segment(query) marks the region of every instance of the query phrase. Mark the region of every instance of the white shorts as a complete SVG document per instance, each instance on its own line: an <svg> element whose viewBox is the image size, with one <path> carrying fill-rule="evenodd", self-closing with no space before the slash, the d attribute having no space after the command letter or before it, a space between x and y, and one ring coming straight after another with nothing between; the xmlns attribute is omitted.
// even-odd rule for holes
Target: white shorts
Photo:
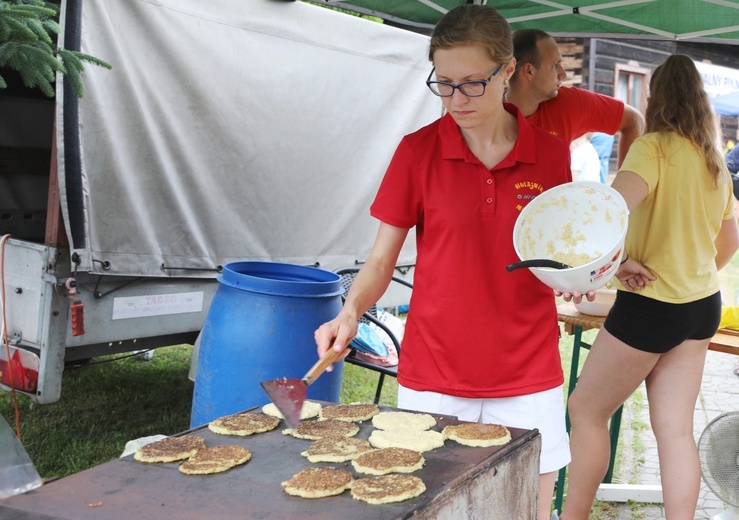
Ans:
<svg viewBox="0 0 739 520"><path fill-rule="evenodd" d="M531 429L538 428L542 438L542 451L540 459L540 473L547 473L559 470L570 462L569 440L566 431L563 386L536 393L506 398L465 398L425 391L415 391L399 385L398 390L398 408L418 411L428 413L454 416L463 421L505 425L512 428Z"/></svg>

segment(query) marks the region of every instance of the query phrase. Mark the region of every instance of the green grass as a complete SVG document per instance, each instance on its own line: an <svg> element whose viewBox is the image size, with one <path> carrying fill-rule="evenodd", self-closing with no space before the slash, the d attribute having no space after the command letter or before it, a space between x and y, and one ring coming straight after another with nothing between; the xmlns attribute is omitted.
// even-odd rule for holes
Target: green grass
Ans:
<svg viewBox="0 0 739 520"><path fill-rule="evenodd" d="M345 363L340 398L341 403L366 402L372 402L374 399L375 392L379 379L379 373L365 369L356 365ZM397 406L397 380L393 377L386 376L384 379L383 388L379 404L395 407Z"/></svg>
<svg viewBox="0 0 739 520"><path fill-rule="evenodd" d="M188 375L191 346L180 345L158 349L151 362L132 357L113 362L95 363L109 358L101 358L79 368L66 369L63 378L61 399L54 404L38 405L22 395L18 395L18 400L22 442L43 478L62 477L118 457L128 440L155 434L172 434L188 429L193 387ZM15 423L11 394L3 391L0 395L0 412L12 427Z"/></svg>

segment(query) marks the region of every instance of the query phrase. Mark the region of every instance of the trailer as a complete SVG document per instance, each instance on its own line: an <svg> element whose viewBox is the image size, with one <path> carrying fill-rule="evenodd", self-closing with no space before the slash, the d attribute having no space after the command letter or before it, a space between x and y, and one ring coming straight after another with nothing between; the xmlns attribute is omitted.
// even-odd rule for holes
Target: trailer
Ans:
<svg viewBox="0 0 739 520"><path fill-rule="evenodd" d="M215 293L221 268L232 261L257 260L309 265L325 269L361 264L368 256L378 226L367 211L400 137L440 117L442 104L426 90L428 36L303 2L211 0L66 0L62 2L60 45L101 58L112 65L111 70L89 66L83 75L85 94L80 100L59 76L54 100L15 85L0 91L0 224L4 323L8 339L0 350L0 387L16 389L40 404L59 400L65 365L99 356L195 342ZM404 273L415 262L415 237L411 234L398 262Z"/></svg>

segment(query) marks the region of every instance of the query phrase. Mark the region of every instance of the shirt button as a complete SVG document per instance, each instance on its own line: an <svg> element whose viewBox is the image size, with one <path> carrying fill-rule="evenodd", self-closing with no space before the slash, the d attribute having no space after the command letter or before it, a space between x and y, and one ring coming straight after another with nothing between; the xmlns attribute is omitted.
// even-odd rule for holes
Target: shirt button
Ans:
<svg viewBox="0 0 739 520"><path fill-rule="evenodd" d="M489 185L493 183L492 179L487 179L487 184Z"/></svg>
<svg viewBox="0 0 739 520"><path fill-rule="evenodd" d="M487 198L486 201L488 204L492 203L493 199L491 198Z"/></svg>

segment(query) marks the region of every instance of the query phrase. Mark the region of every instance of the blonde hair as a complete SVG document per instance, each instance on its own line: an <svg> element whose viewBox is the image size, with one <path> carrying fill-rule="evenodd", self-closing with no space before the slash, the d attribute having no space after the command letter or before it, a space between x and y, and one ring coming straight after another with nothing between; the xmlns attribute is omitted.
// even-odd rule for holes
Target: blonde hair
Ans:
<svg viewBox="0 0 739 520"><path fill-rule="evenodd" d="M727 173L719 145L718 133L712 107L703 85L703 81L692 59L685 55L671 55L655 70L650 81L650 96L646 111L646 132L672 132L683 137L691 142L704 154L707 168L717 187Z"/></svg>
<svg viewBox="0 0 739 520"><path fill-rule="evenodd" d="M465 45L480 45L486 50L493 61L500 64L507 64L513 57L513 46L510 26L507 22L493 7L485 5L460 5L447 12L436 25L431 37L429 52L429 60L433 62L433 58L435 51L441 48L447 48Z"/></svg>

